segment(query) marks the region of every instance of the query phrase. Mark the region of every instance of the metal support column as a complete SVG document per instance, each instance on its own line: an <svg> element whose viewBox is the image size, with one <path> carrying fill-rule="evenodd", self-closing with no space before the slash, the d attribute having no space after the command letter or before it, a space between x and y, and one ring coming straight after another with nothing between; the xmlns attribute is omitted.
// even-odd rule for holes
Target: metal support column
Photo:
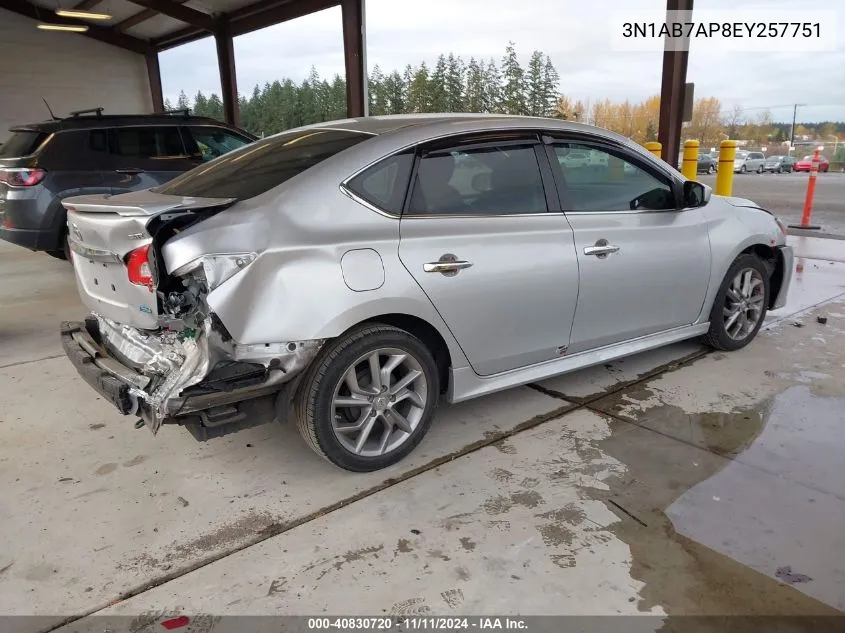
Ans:
<svg viewBox="0 0 845 633"><path fill-rule="evenodd" d="M214 33L216 44L219 72L224 110L224 116L227 123L234 125L240 125L240 117L232 35L228 22L222 20L219 27Z"/></svg>
<svg viewBox="0 0 845 633"><path fill-rule="evenodd" d="M366 63L366 46L364 10L364 0L341 0L345 67L346 71L347 113L348 117L359 117L366 116L368 109Z"/></svg>
<svg viewBox="0 0 845 633"><path fill-rule="evenodd" d="M158 113L162 113L164 109L163 95L159 62L158 55L154 50L145 55L153 112Z"/></svg>
<svg viewBox="0 0 845 633"><path fill-rule="evenodd" d="M662 145L662 159L674 167L678 164L684 107L684 96L689 52L687 46L685 50L677 50L679 42L675 39L670 47L670 39L668 37L664 47L658 135L658 140ZM690 21L694 0L667 0L667 11L690 11L685 21Z"/></svg>

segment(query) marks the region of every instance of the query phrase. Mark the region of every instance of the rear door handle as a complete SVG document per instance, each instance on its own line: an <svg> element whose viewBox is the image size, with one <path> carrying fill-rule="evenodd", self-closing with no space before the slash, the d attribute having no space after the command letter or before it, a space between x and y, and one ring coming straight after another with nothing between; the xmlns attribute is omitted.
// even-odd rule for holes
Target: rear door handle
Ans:
<svg viewBox="0 0 845 633"><path fill-rule="evenodd" d="M144 171L146 170L138 168L127 168L123 169L116 169L115 172L117 173L124 174L133 175L146 172Z"/></svg>
<svg viewBox="0 0 845 633"><path fill-rule="evenodd" d="M463 260L459 260L455 255L448 253L441 256L439 260L435 262L423 263L423 269L425 273L440 273L446 276L455 276L460 270L468 268L472 266L471 262Z"/></svg>
<svg viewBox="0 0 845 633"><path fill-rule="evenodd" d="M604 246L599 246L585 247L584 251L585 255L594 255L598 256L605 255L619 251L620 249L619 247L611 245Z"/></svg>
<svg viewBox="0 0 845 633"><path fill-rule="evenodd" d="M460 270L468 268L472 266L471 262L459 260L460 261L448 262L435 262L425 263L423 267L425 272L430 273L446 273Z"/></svg>

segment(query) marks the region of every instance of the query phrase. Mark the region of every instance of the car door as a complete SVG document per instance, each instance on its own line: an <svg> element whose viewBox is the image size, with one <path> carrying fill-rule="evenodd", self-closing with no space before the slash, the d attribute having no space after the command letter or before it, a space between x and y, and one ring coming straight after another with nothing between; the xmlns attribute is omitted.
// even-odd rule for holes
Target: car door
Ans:
<svg viewBox="0 0 845 633"><path fill-rule="evenodd" d="M411 190L400 224L399 258L443 318L474 369L480 375L490 375L554 359L567 351L578 291L578 267L571 227L558 208L548 159L536 135L521 133L501 133L454 139L425 146L419 149Z"/></svg>
<svg viewBox="0 0 845 633"><path fill-rule="evenodd" d="M196 157L191 157L186 150L181 134L179 125L128 126L112 128L109 132L110 170L106 175L115 194L150 188L164 183L202 162Z"/></svg>
<svg viewBox="0 0 845 633"><path fill-rule="evenodd" d="M549 139L547 149L558 185L562 207L573 230L580 273L579 294L570 342L571 354L691 324L700 314L708 287L711 257L705 211L701 208L678 210L679 189L670 176L631 150L611 142L584 137ZM578 148L588 148L608 154L608 167L577 170L562 168L554 156Z"/></svg>

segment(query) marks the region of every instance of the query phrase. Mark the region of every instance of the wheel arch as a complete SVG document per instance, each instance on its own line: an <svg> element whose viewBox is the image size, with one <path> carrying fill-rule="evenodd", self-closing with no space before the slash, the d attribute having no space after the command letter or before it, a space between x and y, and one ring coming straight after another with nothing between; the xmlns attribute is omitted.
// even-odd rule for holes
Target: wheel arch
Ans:
<svg viewBox="0 0 845 633"><path fill-rule="evenodd" d="M419 317L403 313L387 313L368 318L352 327L359 327L366 324L377 324L390 325L403 330L421 340L432 354L439 373L441 393L445 393L448 389L450 370L453 364L451 351L446 340L438 329L426 320Z"/></svg>
<svg viewBox="0 0 845 633"><path fill-rule="evenodd" d="M756 243L748 246L738 253L737 256L744 254L752 254L758 256L765 264L769 272L769 278L770 284L768 302L767 308L771 309L779 294L785 279L785 264L783 256L779 250L768 245L760 243Z"/></svg>

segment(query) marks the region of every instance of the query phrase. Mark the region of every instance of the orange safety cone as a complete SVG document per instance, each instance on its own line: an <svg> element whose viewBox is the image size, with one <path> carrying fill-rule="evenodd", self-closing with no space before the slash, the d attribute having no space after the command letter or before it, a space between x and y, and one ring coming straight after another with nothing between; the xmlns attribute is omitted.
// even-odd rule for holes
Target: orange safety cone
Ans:
<svg viewBox="0 0 845 633"><path fill-rule="evenodd" d="M822 227L818 225L811 225L810 223L813 199L820 160L820 150L816 148L813 155L803 210L801 225L787 225L791 228L809 230L818 230Z"/></svg>

